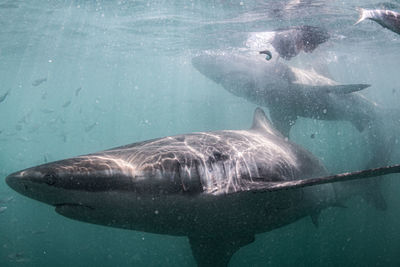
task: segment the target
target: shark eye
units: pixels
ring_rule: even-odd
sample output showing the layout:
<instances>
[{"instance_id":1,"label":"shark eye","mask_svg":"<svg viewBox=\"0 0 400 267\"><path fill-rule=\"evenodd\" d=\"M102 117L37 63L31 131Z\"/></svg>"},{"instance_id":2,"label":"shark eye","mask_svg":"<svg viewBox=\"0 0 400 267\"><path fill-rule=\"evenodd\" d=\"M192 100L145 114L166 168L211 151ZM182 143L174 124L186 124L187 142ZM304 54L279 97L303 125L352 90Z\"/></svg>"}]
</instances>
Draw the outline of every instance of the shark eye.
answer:
<instances>
[{"instance_id":1,"label":"shark eye","mask_svg":"<svg viewBox=\"0 0 400 267\"><path fill-rule=\"evenodd\" d=\"M57 179L56 175L53 173L48 173L50 174L46 174L44 177L44 180L46 184L50 185L50 186L55 184Z\"/></svg>"}]
</instances>

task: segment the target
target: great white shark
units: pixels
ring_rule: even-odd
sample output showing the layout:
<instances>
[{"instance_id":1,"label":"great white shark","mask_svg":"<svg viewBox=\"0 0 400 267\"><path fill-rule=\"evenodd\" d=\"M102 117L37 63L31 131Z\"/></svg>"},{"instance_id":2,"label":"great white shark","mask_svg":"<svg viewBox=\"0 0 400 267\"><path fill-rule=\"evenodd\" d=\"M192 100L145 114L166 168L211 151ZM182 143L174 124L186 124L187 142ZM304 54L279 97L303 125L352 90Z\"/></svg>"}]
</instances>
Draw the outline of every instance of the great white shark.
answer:
<instances>
[{"instance_id":1,"label":"great white shark","mask_svg":"<svg viewBox=\"0 0 400 267\"><path fill-rule=\"evenodd\" d=\"M226 53L222 54L206 54L197 56L192 59L192 65L201 73L218 84L231 93L258 105L268 107L271 119L277 129L287 137L291 128L299 117L327 120L342 120L350 122L360 131L368 127L371 121L375 120L377 105L356 92L371 86L367 84L349 84L343 85L315 72L292 67L279 61L271 62L266 61L263 56L250 54L239 54Z\"/></svg>"},{"instance_id":2,"label":"great white shark","mask_svg":"<svg viewBox=\"0 0 400 267\"><path fill-rule=\"evenodd\" d=\"M10 174L6 179L8 185L21 194L53 206L56 212L66 217L81 221L108 226L154 233L188 237L194 257L199 266L227 266L232 255L240 248L253 242L256 234L272 230L294 222L309 215L316 224L320 211L331 206L339 206L354 193L349 188L348 180L367 178L396 172L400 172L400 165L329 176L327 170L317 158L300 146L290 141L274 128L260 108L255 111L252 127L247 130L227 130L194 133L167 137L140 142L104 151L45 164Z\"/></svg>"}]
</instances>

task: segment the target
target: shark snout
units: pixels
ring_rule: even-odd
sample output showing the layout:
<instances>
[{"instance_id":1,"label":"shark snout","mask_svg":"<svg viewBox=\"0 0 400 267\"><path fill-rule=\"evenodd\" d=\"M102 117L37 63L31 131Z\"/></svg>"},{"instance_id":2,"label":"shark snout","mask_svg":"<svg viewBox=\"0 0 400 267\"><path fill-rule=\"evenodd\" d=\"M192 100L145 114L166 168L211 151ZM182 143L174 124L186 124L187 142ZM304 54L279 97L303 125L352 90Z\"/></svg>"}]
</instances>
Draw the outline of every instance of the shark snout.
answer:
<instances>
[{"instance_id":1,"label":"shark snout","mask_svg":"<svg viewBox=\"0 0 400 267\"><path fill-rule=\"evenodd\" d=\"M33 175L33 173L29 174L29 176L28 176L26 171L21 171L10 174L6 178L6 183L13 189L18 192L22 194L29 189L30 183L32 183L32 177L37 176L37 174Z\"/></svg>"},{"instance_id":2,"label":"shark snout","mask_svg":"<svg viewBox=\"0 0 400 267\"><path fill-rule=\"evenodd\" d=\"M6 177L6 183L15 191L25 196L50 205L56 206L60 203L75 203L76 199L72 199L71 191L69 191L67 187L69 183L79 183L69 175L67 176L64 170L58 167L59 164L53 168L51 164L46 164L44 165L30 168L17 172L11 174Z\"/></svg>"},{"instance_id":3,"label":"shark snout","mask_svg":"<svg viewBox=\"0 0 400 267\"><path fill-rule=\"evenodd\" d=\"M55 184L57 179L56 175L36 170L34 169L28 169L10 174L6 178L6 183L14 190L26 196L31 197L39 194L43 191L41 187L47 187L51 186Z\"/></svg>"}]
</instances>

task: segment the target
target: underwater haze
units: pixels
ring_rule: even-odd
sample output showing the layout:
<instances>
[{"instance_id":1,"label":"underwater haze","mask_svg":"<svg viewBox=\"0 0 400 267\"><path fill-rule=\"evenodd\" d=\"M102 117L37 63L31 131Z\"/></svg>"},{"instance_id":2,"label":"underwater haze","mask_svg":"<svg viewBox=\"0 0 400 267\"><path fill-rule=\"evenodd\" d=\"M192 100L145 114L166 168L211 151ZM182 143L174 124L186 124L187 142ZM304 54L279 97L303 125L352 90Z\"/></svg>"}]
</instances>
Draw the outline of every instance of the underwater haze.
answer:
<instances>
[{"instance_id":1,"label":"underwater haze","mask_svg":"<svg viewBox=\"0 0 400 267\"><path fill-rule=\"evenodd\" d=\"M36 165L149 139L192 132L250 128L255 105L234 95L204 76L192 66L192 58L205 53L226 54L255 50L247 41L249 33L270 31L300 25L320 26L329 32L331 38L312 53L301 53L290 61L278 60L299 68L319 70L341 84L365 83L372 85L359 93L395 114L400 114L400 36L370 20L354 25L358 18L357 8L388 9L400 12L400 1L268 0L199 1L34 0L0 0L0 175L0 266L196 266L187 238L117 229L70 220L56 213L52 207L17 194L6 185L4 178L10 173ZM287 226L257 235L255 242L242 248L232 257L229 266L400 266L400 175L390 175L380 179L382 193L388 208L383 212L359 196L346 203L347 208L329 208L321 212L318 229L307 217ZM324 163L330 173L364 169L372 157L370 140L365 131L359 131L349 122L299 118L290 133L290 139L308 149ZM379 141L390 146L393 152L384 165L400 163L399 124L384 124L389 137Z\"/></svg>"}]
</instances>

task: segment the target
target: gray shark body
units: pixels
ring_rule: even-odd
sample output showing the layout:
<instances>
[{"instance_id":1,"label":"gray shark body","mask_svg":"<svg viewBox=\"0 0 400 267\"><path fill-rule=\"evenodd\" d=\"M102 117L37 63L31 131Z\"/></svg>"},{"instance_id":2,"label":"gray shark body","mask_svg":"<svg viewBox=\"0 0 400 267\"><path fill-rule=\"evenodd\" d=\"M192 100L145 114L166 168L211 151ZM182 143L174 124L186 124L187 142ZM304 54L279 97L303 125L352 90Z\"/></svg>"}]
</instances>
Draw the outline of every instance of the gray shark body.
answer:
<instances>
[{"instance_id":1,"label":"gray shark body","mask_svg":"<svg viewBox=\"0 0 400 267\"><path fill-rule=\"evenodd\" d=\"M269 231L294 222L306 216L316 217L321 210L347 198L349 194L340 190L341 183L332 185L332 181L362 178L369 176L357 174L310 179L314 177L326 176L327 172L319 160L306 150L286 139L271 126L262 110L258 109L255 114L252 128L248 130L206 132L168 137L141 142L101 152L45 164L11 174L6 179L8 185L21 194L54 206L57 213L73 219L102 225L168 235L188 236L194 256L199 266L226 266L233 254L241 247L253 242L255 234Z\"/></svg>"},{"instance_id":2,"label":"gray shark body","mask_svg":"<svg viewBox=\"0 0 400 267\"><path fill-rule=\"evenodd\" d=\"M287 137L291 127L299 117L311 118L323 120L342 120L349 121L360 131L367 127L370 122L375 119L376 105L356 92L370 86L365 84L357 84L341 85L334 81L315 72L294 68L279 62L267 62L262 56L225 54L223 55L201 55L192 59L193 66L200 72L208 78L219 84L225 89L235 95L254 103L268 108L275 127Z\"/></svg>"}]
</instances>

